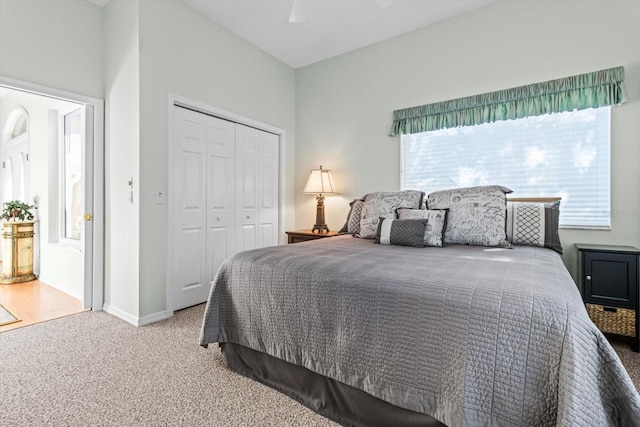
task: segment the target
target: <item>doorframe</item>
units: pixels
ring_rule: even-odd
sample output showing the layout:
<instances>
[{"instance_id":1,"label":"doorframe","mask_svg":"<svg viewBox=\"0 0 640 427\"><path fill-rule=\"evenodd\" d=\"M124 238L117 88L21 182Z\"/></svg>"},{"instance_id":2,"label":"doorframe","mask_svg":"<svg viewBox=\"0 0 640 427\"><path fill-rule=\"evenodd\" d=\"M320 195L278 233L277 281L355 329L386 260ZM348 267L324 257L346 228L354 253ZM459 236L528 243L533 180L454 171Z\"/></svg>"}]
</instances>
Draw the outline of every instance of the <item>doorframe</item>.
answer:
<instances>
[{"instance_id":1,"label":"doorframe","mask_svg":"<svg viewBox=\"0 0 640 427\"><path fill-rule=\"evenodd\" d=\"M37 84L6 77L0 75L0 86L82 104L93 107L93 146L85 148L93 150L93 184L91 188L93 209L93 242L86 242L91 245L93 263L89 263L85 257L85 275L84 280L83 309L102 310L104 301L104 216L105 207L104 198L104 100ZM84 197L86 201L89 189L87 186Z\"/></svg>"},{"instance_id":2,"label":"doorframe","mask_svg":"<svg viewBox=\"0 0 640 427\"><path fill-rule=\"evenodd\" d=\"M181 107L212 116L271 133L279 136L278 207L278 244L286 243L283 234L285 218L284 212L286 199L284 181L286 174L285 152L286 142L286 130L263 122L234 113L173 93L169 92L168 97L168 187L167 199L168 218L167 233L168 237L167 254L167 276L166 289L167 313L171 316L174 311L174 297L173 292L174 276L173 261L175 242L172 230L176 215L173 203L175 191L173 179L174 165L171 158L174 148L174 107Z\"/></svg>"}]
</instances>

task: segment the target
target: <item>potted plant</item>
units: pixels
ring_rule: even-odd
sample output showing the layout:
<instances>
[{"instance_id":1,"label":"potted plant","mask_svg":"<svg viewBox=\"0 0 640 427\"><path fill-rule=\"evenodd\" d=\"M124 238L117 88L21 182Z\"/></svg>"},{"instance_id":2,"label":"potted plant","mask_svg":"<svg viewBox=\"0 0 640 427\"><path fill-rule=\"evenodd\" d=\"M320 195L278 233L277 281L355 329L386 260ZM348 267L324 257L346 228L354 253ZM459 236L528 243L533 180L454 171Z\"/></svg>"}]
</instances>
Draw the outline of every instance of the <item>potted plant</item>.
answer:
<instances>
[{"instance_id":1,"label":"potted plant","mask_svg":"<svg viewBox=\"0 0 640 427\"><path fill-rule=\"evenodd\" d=\"M7 221L30 221L34 219L34 216L31 209L35 208L35 206L24 203L18 200L7 202L4 203L4 207L0 214L0 219Z\"/></svg>"}]
</instances>

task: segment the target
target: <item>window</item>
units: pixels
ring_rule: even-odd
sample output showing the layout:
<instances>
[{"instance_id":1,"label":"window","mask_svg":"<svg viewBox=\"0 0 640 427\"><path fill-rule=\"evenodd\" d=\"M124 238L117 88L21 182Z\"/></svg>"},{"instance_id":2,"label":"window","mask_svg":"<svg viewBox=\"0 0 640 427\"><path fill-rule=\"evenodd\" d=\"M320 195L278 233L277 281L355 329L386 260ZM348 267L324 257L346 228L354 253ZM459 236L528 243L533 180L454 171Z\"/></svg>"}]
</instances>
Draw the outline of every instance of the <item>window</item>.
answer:
<instances>
[{"instance_id":1,"label":"window","mask_svg":"<svg viewBox=\"0 0 640 427\"><path fill-rule=\"evenodd\" d=\"M70 243L80 243L82 228L82 164L82 120L83 116L81 108L61 116L62 132L60 166L60 186L61 228L60 237Z\"/></svg>"},{"instance_id":2,"label":"window","mask_svg":"<svg viewBox=\"0 0 640 427\"><path fill-rule=\"evenodd\" d=\"M513 197L533 197L562 196L560 225L566 227L610 228L610 107L604 107L511 120L500 121L480 125L446 129L402 136L402 163L401 180L403 189L418 189L428 192L457 187L494 184L506 186L514 191Z\"/></svg>"}]
</instances>

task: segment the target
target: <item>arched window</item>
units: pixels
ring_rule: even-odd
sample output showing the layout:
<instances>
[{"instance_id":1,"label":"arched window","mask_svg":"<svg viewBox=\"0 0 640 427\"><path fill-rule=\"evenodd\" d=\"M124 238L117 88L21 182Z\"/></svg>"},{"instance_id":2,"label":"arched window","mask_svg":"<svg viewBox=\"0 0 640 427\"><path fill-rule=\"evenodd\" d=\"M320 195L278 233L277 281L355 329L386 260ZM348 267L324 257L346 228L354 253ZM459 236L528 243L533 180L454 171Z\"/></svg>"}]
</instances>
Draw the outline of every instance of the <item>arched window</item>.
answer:
<instances>
[{"instance_id":1,"label":"arched window","mask_svg":"<svg viewBox=\"0 0 640 427\"><path fill-rule=\"evenodd\" d=\"M3 142L6 143L21 136L28 134L28 115L26 111L23 107L16 107L9 115L3 129Z\"/></svg>"},{"instance_id":2,"label":"arched window","mask_svg":"<svg viewBox=\"0 0 640 427\"><path fill-rule=\"evenodd\" d=\"M0 161L4 171L0 175L1 179L0 186L0 198L4 202L15 200L20 200L24 202L28 202L29 196L29 179L30 175L29 168L29 116L27 111L21 106L17 106L10 112L2 129L2 143L0 146Z\"/></svg>"}]
</instances>

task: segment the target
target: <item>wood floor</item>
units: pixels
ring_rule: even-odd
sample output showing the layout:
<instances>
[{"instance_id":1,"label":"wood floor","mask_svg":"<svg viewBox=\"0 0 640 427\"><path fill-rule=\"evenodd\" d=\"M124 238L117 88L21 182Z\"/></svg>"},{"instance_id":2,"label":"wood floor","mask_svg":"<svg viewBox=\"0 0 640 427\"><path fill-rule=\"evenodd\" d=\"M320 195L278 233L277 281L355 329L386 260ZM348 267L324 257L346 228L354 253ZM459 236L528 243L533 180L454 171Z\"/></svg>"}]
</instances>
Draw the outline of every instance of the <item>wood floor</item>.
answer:
<instances>
[{"instance_id":1,"label":"wood floor","mask_svg":"<svg viewBox=\"0 0 640 427\"><path fill-rule=\"evenodd\" d=\"M0 303L21 321L0 326L0 333L10 330L53 319L77 313L82 312L82 302L38 280L7 285L0 284Z\"/></svg>"}]
</instances>

